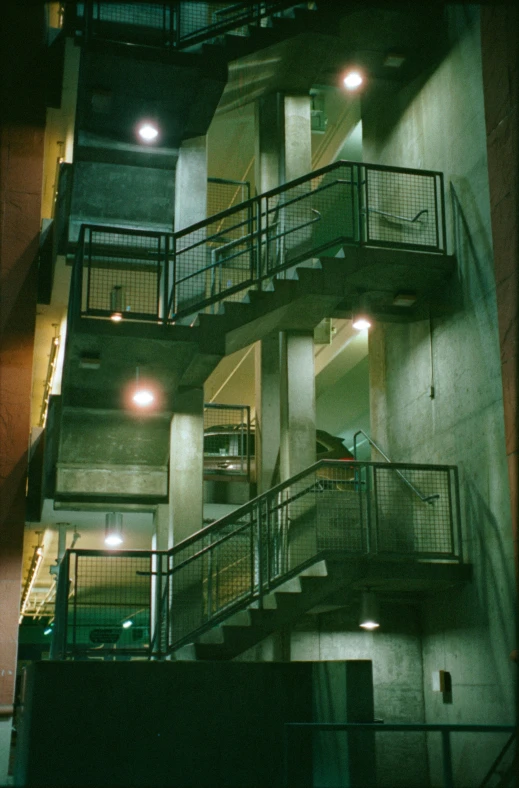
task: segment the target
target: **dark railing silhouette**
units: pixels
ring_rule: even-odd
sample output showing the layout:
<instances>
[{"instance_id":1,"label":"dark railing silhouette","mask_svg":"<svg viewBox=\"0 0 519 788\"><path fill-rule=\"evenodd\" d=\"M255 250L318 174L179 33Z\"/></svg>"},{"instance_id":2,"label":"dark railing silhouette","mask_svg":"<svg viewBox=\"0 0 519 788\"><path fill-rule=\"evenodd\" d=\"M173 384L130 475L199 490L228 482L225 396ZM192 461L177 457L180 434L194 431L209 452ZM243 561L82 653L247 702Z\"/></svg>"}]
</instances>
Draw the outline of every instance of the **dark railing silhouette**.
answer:
<instances>
[{"instance_id":1,"label":"dark railing silhouette","mask_svg":"<svg viewBox=\"0 0 519 788\"><path fill-rule=\"evenodd\" d=\"M135 656L162 659L233 613L252 605L262 607L265 596L279 585L325 557L349 560L361 556L377 556L409 561L462 562L462 551L457 469L453 466L413 465L322 460L173 547L169 552L70 550L66 554L59 572L53 650L54 658ZM420 501L403 481L401 474L426 493L434 491L437 496L432 504Z\"/></svg>"},{"instance_id":2,"label":"dark railing silhouette","mask_svg":"<svg viewBox=\"0 0 519 788\"><path fill-rule=\"evenodd\" d=\"M82 225L79 235L71 300L77 315L110 318L115 300L123 319L174 322L204 310L215 311L223 300L242 300L247 290L268 288L270 280L298 264L323 254L335 255L346 245L418 250L434 254L445 254L445 216L442 173L339 161L239 204L173 234L100 225Z\"/></svg>"},{"instance_id":3,"label":"dark railing silhouette","mask_svg":"<svg viewBox=\"0 0 519 788\"><path fill-rule=\"evenodd\" d=\"M286 0L269 0L261 2L200 2L196 3L179 1L138 3L113 2L105 0L85 0L85 2L67 3L65 7L65 26L87 42L93 39L146 46L185 50L204 43L214 43L227 33L246 37L255 28L270 26L276 16L290 15L293 8L308 8L306 3L295 4Z\"/></svg>"}]
</instances>

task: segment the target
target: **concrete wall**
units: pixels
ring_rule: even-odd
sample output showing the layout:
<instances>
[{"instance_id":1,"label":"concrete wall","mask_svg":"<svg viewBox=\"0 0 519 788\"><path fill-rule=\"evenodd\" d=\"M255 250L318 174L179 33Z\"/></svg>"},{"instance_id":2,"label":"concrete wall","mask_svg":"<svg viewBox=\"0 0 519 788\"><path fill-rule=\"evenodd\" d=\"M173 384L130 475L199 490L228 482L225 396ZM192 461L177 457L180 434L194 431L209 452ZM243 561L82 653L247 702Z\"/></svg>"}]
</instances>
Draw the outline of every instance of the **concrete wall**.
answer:
<instances>
[{"instance_id":1,"label":"concrete wall","mask_svg":"<svg viewBox=\"0 0 519 788\"><path fill-rule=\"evenodd\" d=\"M457 256L458 274L445 297L451 312L411 326L381 326L370 337L372 436L384 444L394 460L457 464L460 470L466 558L475 566L473 583L431 599L425 607L422 621L425 712L427 722L511 722L513 717L513 669L508 656L514 645L512 549L509 492L504 436L503 405L490 219L478 8L455 6L446 9L450 48L440 64L420 81L389 97L380 95L366 109L363 120L364 160L393 165L441 170L445 173L450 248ZM457 764L466 786L481 778L492 761L490 750L463 740ZM431 689L431 672L442 668L452 672L452 703L441 703ZM435 397L430 398L432 381Z\"/></svg>"},{"instance_id":2,"label":"concrete wall","mask_svg":"<svg viewBox=\"0 0 519 788\"><path fill-rule=\"evenodd\" d=\"M389 722L424 722L424 705L421 654L422 650L419 609L412 606L381 600L380 612L381 629L373 634L359 629L360 597L355 596L347 607L316 615L307 615L292 630L270 637L241 656L240 660L269 660L289 659L293 661L307 661L357 659L368 659L373 661L374 717ZM378 733L376 739L377 787L382 788L424 788L427 784L427 750L424 734Z\"/></svg>"}]
</instances>

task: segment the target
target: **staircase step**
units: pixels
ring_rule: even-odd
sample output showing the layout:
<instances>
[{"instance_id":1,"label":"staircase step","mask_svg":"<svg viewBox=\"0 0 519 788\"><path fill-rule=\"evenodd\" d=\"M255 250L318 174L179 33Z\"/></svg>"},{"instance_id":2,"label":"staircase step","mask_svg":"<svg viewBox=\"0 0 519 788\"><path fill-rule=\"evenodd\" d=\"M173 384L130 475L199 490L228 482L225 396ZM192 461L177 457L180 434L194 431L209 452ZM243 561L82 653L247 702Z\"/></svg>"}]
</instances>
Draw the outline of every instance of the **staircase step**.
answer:
<instances>
[{"instance_id":1,"label":"staircase step","mask_svg":"<svg viewBox=\"0 0 519 788\"><path fill-rule=\"evenodd\" d=\"M319 577L328 577L328 570L327 565L325 560L321 560L301 571L299 575L300 578Z\"/></svg>"}]
</instances>

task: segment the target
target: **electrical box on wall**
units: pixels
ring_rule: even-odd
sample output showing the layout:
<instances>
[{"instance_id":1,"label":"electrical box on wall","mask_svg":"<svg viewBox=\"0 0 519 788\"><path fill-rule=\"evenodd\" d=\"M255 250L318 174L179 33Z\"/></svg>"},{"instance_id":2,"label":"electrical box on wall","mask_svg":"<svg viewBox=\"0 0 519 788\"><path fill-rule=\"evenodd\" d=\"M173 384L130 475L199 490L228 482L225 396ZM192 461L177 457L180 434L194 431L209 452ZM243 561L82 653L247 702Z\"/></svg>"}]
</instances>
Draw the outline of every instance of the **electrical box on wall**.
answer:
<instances>
[{"instance_id":1,"label":"electrical box on wall","mask_svg":"<svg viewBox=\"0 0 519 788\"><path fill-rule=\"evenodd\" d=\"M444 693L450 691L451 681L451 677L449 672L445 670L440 670L438 671L433 671L432 676L432 690L435 691Z\"/></svg>"}]
</instances>

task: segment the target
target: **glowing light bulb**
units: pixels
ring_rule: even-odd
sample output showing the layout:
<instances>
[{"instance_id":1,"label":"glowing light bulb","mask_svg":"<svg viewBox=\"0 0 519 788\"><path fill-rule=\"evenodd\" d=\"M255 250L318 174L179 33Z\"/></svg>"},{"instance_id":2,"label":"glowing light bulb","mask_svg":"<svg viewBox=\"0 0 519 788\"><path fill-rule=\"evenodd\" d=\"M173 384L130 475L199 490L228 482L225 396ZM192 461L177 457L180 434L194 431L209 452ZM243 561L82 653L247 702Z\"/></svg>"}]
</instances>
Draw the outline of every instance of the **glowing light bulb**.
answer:
<instances>
[{"instance_id":1,"label":"glowing light bulb","mask_svg":"<svg viewBox=\"0 0 519 788\"><path fill-rule=\"evenodd\" d=\"M129 619L123 622L122 627L125 629L132 627L133 623L133 621Z\"/></svg>"},{"instance_id":2,"label":"glowing light bulb","mask_svg":"<svg viewBox=\"0 0 519 788\"><path fill-rule=\"evenodd\" d=\"M123 540L119 533L109 533L105 538L105 545L112 547L116 547L122 544Z\"/></svg>"},{"instance_id":3,"label":"glowing light bulb","mask_svg":"<svg viewBox=\"0 0 519 788\"><path fill-rule=\"evenodd\" d=\"M363 78L359 72L355 71L351 71L344 77L343 82L344 86L349 90L354 90L360 86L363 82Z\"/></svg>"},{"instance_id":4,"label":"glowing light bulb","mask_svg":"<svg viewBox=\"0 0 519 788\"><path fill-rule=\"evenodd\" d=\"M144 123L138 130L139 135L143 141L148 142L152 142L157 138L158 134L158 129L149 123Z\"/></svg>"},{"instance_id":5,"label":"glowing light bulb","mask_svg":"<svg viewBox=\"0 0 519 788\"><path fill-rule=\"evenodd\" d=\"M354 319L352 323L353 327L358 330L363 330L371 328L371 322L367 318L362 316L363 317L358 317Z\"/></svg>"},{"instance_id":6,"label":"glowing light bulb","mask_svg":"<svg viewBox=\"0 0 519 788\"><path fill-rule=\"evenodd\" d=\"M143 389L138 391L133 395L133 399L134 403L141 407L145 407L149 405L154 401L154 397L152 393L147 390Z\"/></svg>"},{"instance_id":7,"label":"glowing light bulb","mask_svg":"<svg viewBox=\"0 0 519 788\"><path fill-rule=\"evenodd\" d=\"M364 629L372 631L373 630L374 630L380 626L379 623L377 623L373 621L367 621L360 624L360 627Z\"/></svg>"}]
</instances>

